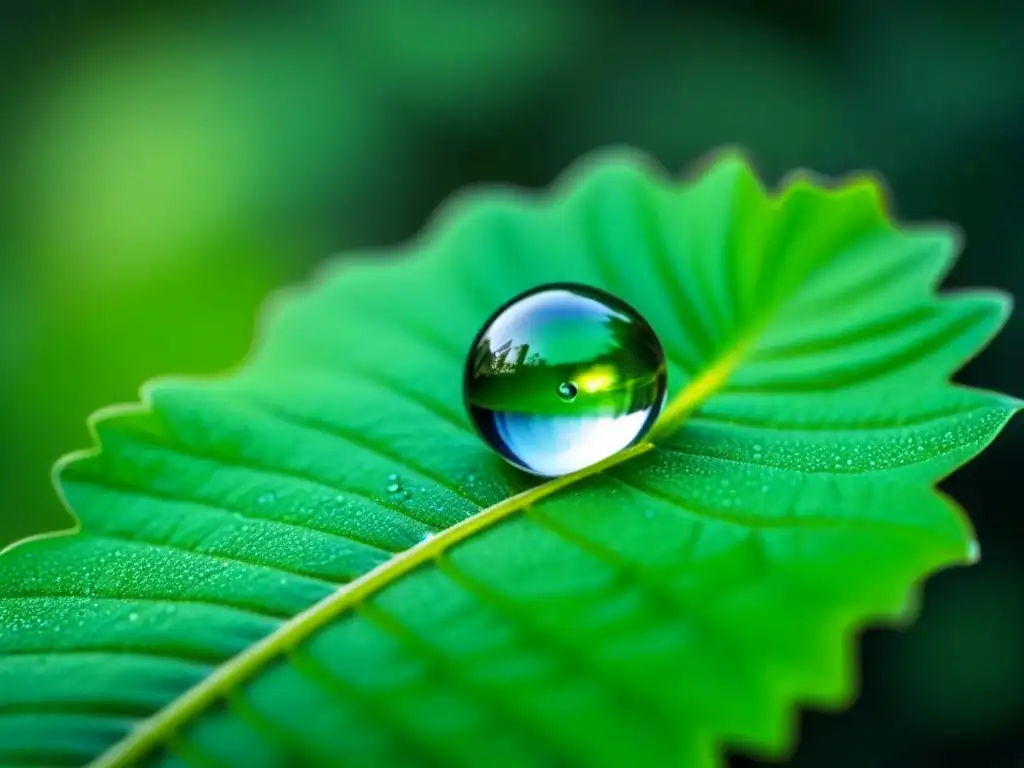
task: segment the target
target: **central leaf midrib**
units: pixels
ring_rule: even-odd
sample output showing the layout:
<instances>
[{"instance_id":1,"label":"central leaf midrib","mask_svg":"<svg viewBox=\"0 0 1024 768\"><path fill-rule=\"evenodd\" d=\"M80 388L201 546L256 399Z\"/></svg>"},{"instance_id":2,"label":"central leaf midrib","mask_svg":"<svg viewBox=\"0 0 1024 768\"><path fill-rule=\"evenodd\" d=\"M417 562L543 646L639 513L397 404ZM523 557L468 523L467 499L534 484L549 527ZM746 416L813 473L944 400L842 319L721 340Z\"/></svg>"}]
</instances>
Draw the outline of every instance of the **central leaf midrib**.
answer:
<instances>
[{"instance_id":1,"label":"central leaf midrib","mask_svg":"<svg viewBox=\"0 0 1024 768\"><path fill-rule=\"evenodd\" d=\"M338 589L332 594L289 620L276 630L221 665L211 675L170 703L91 763L95 768L133 765L211 704L262 669L265 664L285 650L296 646L330 621L408 573L424 565L453 546L555 492L652 449L653 443L646 442L627 449L603 461L572 474L558 477L493 505L400 553L381 565Z\"/></svg>"}]
</instances>

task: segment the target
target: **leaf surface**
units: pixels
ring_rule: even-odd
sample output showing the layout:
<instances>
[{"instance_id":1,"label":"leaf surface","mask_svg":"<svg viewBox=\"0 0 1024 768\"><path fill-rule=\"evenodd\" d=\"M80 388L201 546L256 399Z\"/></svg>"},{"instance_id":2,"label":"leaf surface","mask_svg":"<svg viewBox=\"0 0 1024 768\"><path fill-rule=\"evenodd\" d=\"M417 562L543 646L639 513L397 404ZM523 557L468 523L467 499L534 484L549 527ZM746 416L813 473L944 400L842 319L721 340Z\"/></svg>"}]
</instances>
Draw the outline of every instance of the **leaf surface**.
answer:
<instances>
[{"instance_id":1,"label":"leaf surface","mask_svg":"<svg viewBox=\"0 0 1024 768\"><path fill-rule=\"evenodd\" d=\"M994 292L935 294L958 244L946 228L900 229L887 217L877 183L859 178L830 188L797 174L775 196L764 191L743 158L725 152L687 183L667 180L631 154L594 159L542 197L480 191L452 206L428 235L392 258L352 258L276 304L251 359L231 377L210 382L157 382L144 389L145 406L115 408L93 419L99 447L60 464L58 485L81 522L78 532L22 543L0 559L0 765L284 765L717 765L726 746L778 755L792 746L795 705L842 706L853 694L851 634L866 622L905 616L920 578L939 568L975 559L977 547L965 515L933 485L988 445L1019 405L1008 397L949 384L950 376L989 340L1005 320L1009 301ZM657 330L668 354L670 400L649 441L577 474L542 483L507 466L471 432L461 404L461 369L471 338L493 309L523 289L554 281L586 282L635 305Z\"/></svg>"}]
</instances>

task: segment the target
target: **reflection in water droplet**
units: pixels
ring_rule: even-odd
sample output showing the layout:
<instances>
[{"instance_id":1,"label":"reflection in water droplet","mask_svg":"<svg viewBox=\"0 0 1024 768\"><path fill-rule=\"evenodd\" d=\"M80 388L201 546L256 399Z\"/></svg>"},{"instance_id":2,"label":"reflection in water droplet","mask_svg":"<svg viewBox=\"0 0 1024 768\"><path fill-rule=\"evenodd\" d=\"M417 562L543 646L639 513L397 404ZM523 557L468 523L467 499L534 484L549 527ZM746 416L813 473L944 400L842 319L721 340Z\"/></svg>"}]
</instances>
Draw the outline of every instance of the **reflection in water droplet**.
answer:
<instances>
[{"instance_id":1,"label":"reflection in water droplet","mask_svg":"<svg viewBox=\"0 0 1024 768\"><path fill-rule=\"evenodd\" d=\"M570 381L559 383L558 394L563 400L571 402L575 399L578 393L578 388L576 384Z\"/></svg>"},{"instance_id":2,"label":"reflection in water droplet","mask_svg":"<svg viewBox=\"0 0 1024 768\"><path fill-rule=\"evenodd\" d=\"M401 490L401 486L397 483L391 482L387 487L387 493L397 493Z\"/></svg>"},{"instance_id":3,"label":"reflection in water droplet","mask_svg":"<svg viewBox=\"0 0 1024 768\"><path fill-rule=\"evenodd\" d=\"M481 329L470 350L464 374L464 398L470 419L483 439L507 461L527 471L544 477L567 474L603 460L642 439L657 418L666 396L666 370L663 350L653 330L633 308L607 293L581 285L557 284L531 290L501 307Z\"/></svg>"}]
</instances>

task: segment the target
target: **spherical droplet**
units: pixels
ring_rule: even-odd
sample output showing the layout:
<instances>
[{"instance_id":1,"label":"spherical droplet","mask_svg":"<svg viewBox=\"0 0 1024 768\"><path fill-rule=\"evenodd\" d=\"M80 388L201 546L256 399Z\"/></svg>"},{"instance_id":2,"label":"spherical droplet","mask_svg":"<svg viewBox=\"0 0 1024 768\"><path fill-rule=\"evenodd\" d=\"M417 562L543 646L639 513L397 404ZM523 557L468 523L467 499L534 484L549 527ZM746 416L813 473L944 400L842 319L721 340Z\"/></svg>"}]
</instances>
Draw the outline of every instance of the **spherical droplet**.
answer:
<instances>
[{"instance_id":1,"label":"spherical droplet","mask_svg":"<svg viewBox=\"0 0 1024 768\"><path fill-rule=\"evenodd\" d=\"M663 350L652 328L635 309L615 297L594 288L572 284L553 284L527 291L498 309L477 335L471 347L464 373L464 399L469 416L478 433L502 457L524 470L541 476L558 476L590 466L641 440L656 420L666 396L666 370Z\"/></svg>"}]
</instances>

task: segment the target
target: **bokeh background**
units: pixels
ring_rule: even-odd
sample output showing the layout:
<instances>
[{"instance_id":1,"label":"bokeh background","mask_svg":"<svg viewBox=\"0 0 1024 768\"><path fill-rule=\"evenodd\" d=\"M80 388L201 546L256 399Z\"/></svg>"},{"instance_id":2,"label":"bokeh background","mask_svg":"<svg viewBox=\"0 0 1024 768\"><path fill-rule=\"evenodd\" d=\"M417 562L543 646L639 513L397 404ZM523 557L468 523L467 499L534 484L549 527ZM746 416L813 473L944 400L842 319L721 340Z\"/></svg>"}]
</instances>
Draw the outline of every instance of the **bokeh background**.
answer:
<instances>
[{"instance_id":1,"label":"bokeh background","mask_svg":"<svg viewBox=\"0 0 1024 768\"><path fill-rule=\"evenodd\" d=\"M949 285L994 285L1024 295L1024 185L1024 3L897 0L694 2L547 0L384 0L213 4L197 1L170 4L72 3L4 4L0 24L0 543L68 524L49 483L49 467L61 453L88 445L85 416L102 405L134 399L140 382L159 373L212 373L233 366L248 348L258 305L273 288L301 280L327 255L358 246L391 244L411 236L448 192L480 180L543 186L582 152L615 142L638 146L675 171L722 142L746 146L769 182L797 165L832 174L875 168L888 180L902 218L957 221L967 232L967 249ZM940 574L926 589L921 620L908 631L871 631L863 638L863 695L849 713L805 715L794 766L1024 766L1024 525L1018 461L1024 430L1014 424L989 452L946 484L977 522L984 557L979 567ZM987 353L964 372L962 380L1024 396L1024 312Z\"/></svg>"}]
</instances>

